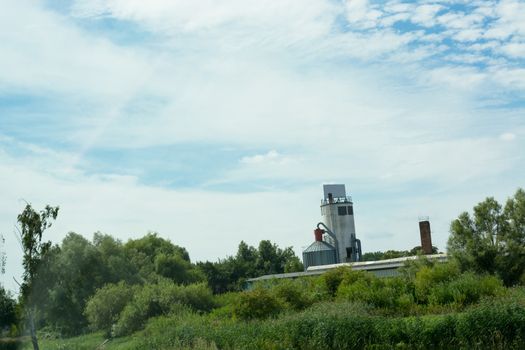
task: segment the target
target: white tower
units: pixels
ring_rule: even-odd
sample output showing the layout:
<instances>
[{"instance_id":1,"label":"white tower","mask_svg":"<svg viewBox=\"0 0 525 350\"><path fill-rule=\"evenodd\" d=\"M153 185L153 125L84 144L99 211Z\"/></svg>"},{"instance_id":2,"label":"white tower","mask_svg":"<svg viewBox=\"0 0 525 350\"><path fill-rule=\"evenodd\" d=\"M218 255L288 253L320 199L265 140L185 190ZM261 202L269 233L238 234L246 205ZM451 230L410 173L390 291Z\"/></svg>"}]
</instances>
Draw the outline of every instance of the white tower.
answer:
<instances>
[{"instance_id":1,"label":"white tower","mask_svg":"<svg viewBox=\"0 0 525 350\"><path fill-rule=\"evenodd\" d=\"M352 262L361 260L361 246L360 242L356 237L355 229L353 205L351 197L346 195L345 184L331 184L329 185L323 185L324 195L321 205L321 213L325 224L334 234L337 240L337 254L339 262Z\"/></svg>"}]
</instances>

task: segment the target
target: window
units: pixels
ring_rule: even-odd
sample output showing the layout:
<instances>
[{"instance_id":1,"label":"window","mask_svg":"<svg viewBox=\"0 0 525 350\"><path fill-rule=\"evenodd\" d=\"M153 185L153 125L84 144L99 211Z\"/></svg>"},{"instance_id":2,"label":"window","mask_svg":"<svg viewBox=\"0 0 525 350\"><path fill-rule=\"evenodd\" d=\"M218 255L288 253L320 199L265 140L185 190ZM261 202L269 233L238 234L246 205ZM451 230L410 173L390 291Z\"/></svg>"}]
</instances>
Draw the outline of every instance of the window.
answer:
<instances>
[{"instance_id":1,"label":"window","mask_svg":"<svg viewBox=\"0 0 525 350\"><path fill-rule=\"evenodd\" d=\"M348 215L353 215L353 206L348 206Z\"/></svg>"},{"instance_id":2,"label":"window","mask_svg":"<svg viewBox=\"0 0 525 350\"><path fill-rule=\"evenodd\" d=\"M342 216L347 215L347 210L346 206L341 206L339 207L338 208L338 215Z\"/></svg>"}]
</instances>

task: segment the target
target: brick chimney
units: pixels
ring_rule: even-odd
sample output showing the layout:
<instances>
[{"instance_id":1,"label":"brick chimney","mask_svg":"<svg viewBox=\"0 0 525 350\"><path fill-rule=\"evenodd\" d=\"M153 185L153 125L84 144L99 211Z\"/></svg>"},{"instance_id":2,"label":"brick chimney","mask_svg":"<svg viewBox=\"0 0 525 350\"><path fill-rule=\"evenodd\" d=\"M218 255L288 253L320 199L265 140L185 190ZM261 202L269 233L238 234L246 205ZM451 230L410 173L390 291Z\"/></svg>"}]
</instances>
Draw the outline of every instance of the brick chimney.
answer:
<instances>
[{"instance_id":1,"label":"brick chimney","mask_svg":"<svg viewBox=\"0 0 525 350\"><path fill-rule=\"evenodd\" d=\"M430 223L428 219L421 221L420 219L419 224L421 242L421 247L424 254L432 254L432 247L431 236Z\"/></svg>"}]
</instances>

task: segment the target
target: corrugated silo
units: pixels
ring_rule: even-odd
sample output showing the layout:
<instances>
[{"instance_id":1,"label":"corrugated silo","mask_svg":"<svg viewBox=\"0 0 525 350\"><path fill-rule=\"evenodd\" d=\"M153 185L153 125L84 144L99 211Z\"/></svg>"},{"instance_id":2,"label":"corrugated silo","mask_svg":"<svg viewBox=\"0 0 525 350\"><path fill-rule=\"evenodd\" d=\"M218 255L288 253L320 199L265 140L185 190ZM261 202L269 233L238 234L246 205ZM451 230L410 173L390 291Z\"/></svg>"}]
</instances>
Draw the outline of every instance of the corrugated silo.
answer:
<instances>
[{"instance_id":1,"label":"corrugated silo","mask_svg":"<svg viewBox=\"0 0 525 350\"><path fill-rule=\"evenodd\" d=\"M333 264L337 263L336 255L336 251L334 247L327 243L322 240L323 231L319 228L314 231L315 235L315 241L307 248L303 252L303 260L304 268L306 269L310 266L315 266L322 265Z\"/></svg>"}]
</instances>

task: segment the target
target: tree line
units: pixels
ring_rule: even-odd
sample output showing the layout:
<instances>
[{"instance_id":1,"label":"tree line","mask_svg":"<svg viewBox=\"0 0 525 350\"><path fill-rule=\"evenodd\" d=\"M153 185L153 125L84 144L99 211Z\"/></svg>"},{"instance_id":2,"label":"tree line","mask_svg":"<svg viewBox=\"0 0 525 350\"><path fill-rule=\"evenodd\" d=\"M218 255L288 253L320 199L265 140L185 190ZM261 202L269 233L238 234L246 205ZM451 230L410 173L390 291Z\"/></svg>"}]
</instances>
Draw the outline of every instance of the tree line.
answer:
<instances>
[{"instance_id":1,"label":"tree line","mask_svg":"<svg viewBox=\"0 0 525 350\"><path fill-rule=\"evenodd\" d=\"M39 243L43 229L47 227L52 216L46 217L47 209L40 213L35 212L28 204L22 217L26 220L39 217L36 224L31 224L33 228L40 227L32 242L26 235L27 250L24 261L25 272L19 300L18 315L16 303L4 289L0 288L0 305L2 313L0 329L16 325L17 317L34 324L35 329L48 329L67 336L79 334L88 331L88 319L85 312L87 302L98 290L107 285L122 283L128 286L155 285L167 281L175 285L189 285L202 283L216 293L241 290L245 279L263 274L302 271L303 267L291 248L282 249L272 242L263 239L256 248L241 241L236 255L216 262L204 262L192 263L186 249L177 245L155 233L149 233L140 239L131 239L124 243L110 235L96 232L91 241L74 232L69 232L60 244L52 245L48 242ZM30 229L27 224L21 223L22 231ZM25 324L30 329L31 324Z\"/></svg>"}]
</instances>

